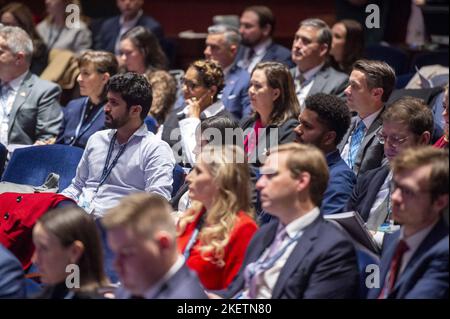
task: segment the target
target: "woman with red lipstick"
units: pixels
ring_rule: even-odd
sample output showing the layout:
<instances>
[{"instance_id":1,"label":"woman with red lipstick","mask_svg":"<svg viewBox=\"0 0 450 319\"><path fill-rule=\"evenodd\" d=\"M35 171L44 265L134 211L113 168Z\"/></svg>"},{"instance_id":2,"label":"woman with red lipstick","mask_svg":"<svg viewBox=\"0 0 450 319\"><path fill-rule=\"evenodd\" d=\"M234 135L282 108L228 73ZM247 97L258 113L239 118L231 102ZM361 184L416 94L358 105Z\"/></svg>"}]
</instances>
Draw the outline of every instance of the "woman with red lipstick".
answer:
<instances>
[{"instance_id":1,"label":"woman with red lipstick","mask_svg":"<svg viewBox=\"0 0 450 319\"><path fill-rule=\"evenodd\" d=\"M205 288L211 290L218 290L226 288L232 281L238 272L242 264L248 244L256 231L257 226L251 215L250 200L250 183L249 168L241 148L229 145L223 147L206 145L199 156L196 166L186 179L189 185L189 197L193 202L191 206L180 218L178 224L178 245L180 252L184 255L188 267L197 272L199 278Z\"/></svg>"},{"instance_id":2,"label":"woman with red lipstick","mask_svg":"<svg viewBox=\"0 0 450 319\"><path fill-rule=\"evenodd\" d=\"M264 159L269 149L277 145L295 141L295 134L294 129L298 124L297 118L300 112L300 107L295 92L293 79L290 72L283 64L276 62L264 62L258 64L252 72L249 91L249 95L253 112L250 117L243 120L240 125L244 130L244 148L250 163L260 166Z\"/></svg>"}]
</instances>

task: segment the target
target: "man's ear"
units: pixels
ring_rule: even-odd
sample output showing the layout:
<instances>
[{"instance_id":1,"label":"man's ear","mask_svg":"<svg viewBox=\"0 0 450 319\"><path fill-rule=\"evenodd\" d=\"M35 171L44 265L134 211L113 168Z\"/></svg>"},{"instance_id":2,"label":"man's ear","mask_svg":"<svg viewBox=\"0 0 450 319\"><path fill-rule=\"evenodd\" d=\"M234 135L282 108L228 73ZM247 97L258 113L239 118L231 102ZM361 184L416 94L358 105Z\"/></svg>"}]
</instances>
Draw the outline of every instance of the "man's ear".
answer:
<instances>
[{"instance_id":1,"label":"man's ear","mask_svg":"<svg viewBox=\"0 0 450 319\"><path fill-rule=\"evenodd\" d=\"M328 132L324 134L322 141L323 144L328 146L330 145L334 145L336 140L336 132L334 131L328 131Z\"/></svg>"},{"instance_id":2,"label":"man's ear","mask_svg":"<svg viewBox=\"0 0 450 319\"><path fill-rule=\"evenodd\" d=\"M231 46L230 44L229 50L230 48L230 52L233 57L235 57L239 48L238 45L234 44L232 44Z\"/></svg>"},{"instance_id":3,"label":"man's ear","mask_svg":"<svg viewBox=\"0 0 450 319\"><path fill-rule=\"evenodd\" d=\"M262 32L265 37L269 37L272 31L272 26L271 28L270 24L266 24L262 29Z\"/></svg>"},{"instance_id":4,"label":"man's ear","mask_svg":"<svg viewBox=\"0 0 450 319\"><path fill-rule=\"evenodd\" d=\"M297 191L302 191L310 185L311 177L310 173L306 172L301 172L298 177L297 180L298 181L297 186Z\"/></svg>"},{"instance_id":5,"label":"man's ear","mask_svg":"<svg viewBox=\"0 0 450 319\"><path fill-rule=\"evenodd\" d=\"M25 63L26 59L25 57L25 53L21 51L20 51L14 55L16 55L15 63L16 65L20 65L24 63Z\"/></svg>"},{"instance_id":6,"label":"man's ear","mask_svg":"<svg viewBox=\"0 0 450 319\"><path fill-rule=\"evenodd\" d=\"M432 204L436 209L436 211L441 212L449 205L449 194L442 194L436 198Z\"/></svg>"},{"instance_id":7,"label":"man's ear","mask_svg":"<svg viewBox=\"0 0 450 319\"><path fill-rule=\"evenodd\" d=\"M327 56L328 52L329 52L329 48L328 44L324 43L320 44L320 57L324 57Z\"/></svg>"},{"instance_id":8,"label":"man's ear","mask_svg":"<svg viewBox=\"0 0 450 319\"><path fill-rule=\"evenodd\" d=\"M140 115L143 109L141 105L133 105L132 107L131 105L130 111L132 115L136 115L136 116L140 117Z\"/></svg>"},{"instance_id":9,"label":"man's ear","mask_svg":"<svg viewBox=\"0 0 450 319\"><path fill-rule=\"evenodd\" d=\"M427 145L430 144L431 137L431 133L427 131L426 131L422 133L419 139L419 144L423 145Z\"/></svg>"},{"instance_id":10,"label":"man's ear","mask_svg":"<svg viewBox=\"0 0 450 319\"><path fill-rule=\"evenodd\" d=\"M380 100L381 102L384 91L383 88L375 88L371 90L372 96L373 96Z\"/></svg>"}]
</instances>

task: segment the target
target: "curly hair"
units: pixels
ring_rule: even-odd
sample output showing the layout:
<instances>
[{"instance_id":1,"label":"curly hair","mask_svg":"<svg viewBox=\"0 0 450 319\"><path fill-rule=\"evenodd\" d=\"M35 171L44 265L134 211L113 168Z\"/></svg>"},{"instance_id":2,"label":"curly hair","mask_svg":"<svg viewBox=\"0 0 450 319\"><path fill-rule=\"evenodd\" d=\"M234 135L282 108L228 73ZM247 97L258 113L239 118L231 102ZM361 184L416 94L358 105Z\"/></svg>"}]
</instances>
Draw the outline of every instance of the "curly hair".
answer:
<instances>
[{"instance_id":1,"label":"curly hair","mask_svg":"<svg viewBox=\"0 0 450 319\"><path fill-rule=\"evenodd\" d=\"M213 206L206 213L205 225L202 229L199 236L199 240L201 244L200 251L203 259L221 267L225 266L224 258L225 248L229 241L236 219L236 213L243 211L252 216L253 212L251 208L250 196L250 177L248 164L245 161L245 155L242 149L233 145L217 146L206 145L203 149L200 155L200 160L204 159L203 162L213 177L215 184L219 186ZM183 234L189 224L195 221L204 209L203 203L194 201L191 208L186 211L181 217L178 224L178 235Z\"/></svg>"},{"instance_id":2,"label":"curly hair","mask_svg":"<svg viewBox=\"0 0 450 319\"><path fill-rule=\"evenodd\" d=\"M207 88L211 88L213 86L217 86L217 91L213 99L214 103L218 98L218 94L221 92L225 85L224 80L224 74L222 69L217 62L210 60L198 60L189 65L188 69L192 68L196 70L198 75L198 79L201 83L201 84Z\"/></svg>"},{"instance_id":3,"label":"curly hair","mask_svg":"<svg viewBox=\"0 0 450 319\"><path fill-rule=\"evenodd\" d=\"M153 94L153 101L150 109L149 114L154 117L159 124L163 124L167 116L171 111L176 100L177 89L176 80L170 74L165 71L161 70L155 71L148 71L145 75L149 82L152 88Z\"/></svg>"}]
</instances>

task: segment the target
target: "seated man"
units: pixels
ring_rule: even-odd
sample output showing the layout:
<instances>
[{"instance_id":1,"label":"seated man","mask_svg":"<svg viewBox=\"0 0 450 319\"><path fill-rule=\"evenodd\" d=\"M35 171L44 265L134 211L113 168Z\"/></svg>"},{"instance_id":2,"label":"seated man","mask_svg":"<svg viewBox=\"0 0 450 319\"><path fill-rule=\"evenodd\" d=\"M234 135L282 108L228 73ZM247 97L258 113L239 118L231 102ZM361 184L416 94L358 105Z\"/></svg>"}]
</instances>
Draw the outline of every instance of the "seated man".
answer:
<instances>
[{"instance_id":1,"label":"seated man","mask_svg":"<svg viewBox=\"0 0 450 319\"><path fill-rule=\"evenodd\" d=\"M103 220L107 233L109 244L116 255L116 265L123 288L117 290L116 299L205 299L206 295L196 275L189 270L185 264L184 257L178 253L176 228L171 213L171 208L168 202L161 196L154 194L145 194L141 193L131 195L123 199L119 205L111 210Z\"/></svg>"},{"instance_id":2,"label":"seated man","mask_svg":"<svg viewBox=\"0 0 450 319\"><path fill-rule=\"evenodd\" d=\"M147 130L144 120L148 113L152 100L151 88L144 76L133 73L112 76L107 86L107 102L104 107L105 115L105 125L109 130L99 131L90 137L78 167L76 175L71 185L61 193L73 199L83 208L97 217L102 217L107 209L114 207L119 201L121 197L137 191L155 192L169 199L172 191L172 174L175 162L172 151L169 146Z\"/></svg>"},{"instance_id":3,"label":"seated man","mask_svg":"<svg viewBox=\"0 0 450 319\"><path fill-rule=\"evenodd\" d=\"M401 225L401 229L388 237L381 257L380 270L380 288L374 288L369 291L368 298L389 299L423 298L442 299L448 299L449 277L448 262L449 258L448 241L449 229L443 218L443 213L449 203L449 151L438 149L428 146L406 149L393 160L392 166L393 170L392 195L391 195L393 220Z\"/></svg>"},{"instance_id":4,"label":"seated man","mask_svg":"<svg viewBox=\"0 0 450 319\"><path fill-rule=\"evenodd\" d=\"M351 115L344 101L335 96L321 93L307 97L305 101L305 108L299 116L299 126L294 129L297 136L297 141L301 143L311 144L319 148L325 154L330 176L328 186L324 194L321 207L321 213L326 215L342 212L350 197L356 180L356 176L343 160L340 155L337 146L340 143L350 124Z\"/></svg>"},{"instance_id":5,"label":"seated man","mask_svg":"<svg viewBox=\"0 0 450 319\"><path fill-rule=\"evenodd\" d=\"M63 115L58 101L61 91L58 85L42 80L29 71L33 54L33 44L28 34L19 27L2 27L0 31L0 142L5 145L14 144L31 145L37 143L39 144L56 137L63 119Z\"/></svg>"},{"instance_id":6,"label":"seated man","mask_svg":"<svg viewBox=\"0 0 450 319\"><path fill-rule=\"evenodd\" d=\"M226 290L217 292L221 296L226 298L305 299L356 298L358 294L359 276L355 251L351 240L331 223L324 220L319 208L328 183L328 171L326 161L322 152L311 146L289 143L272 150L261 170L261 176L256 185L261 194L262 208L277 219L261 227L250 242L242 268L233 282ZM211 293L210 298L219 297Z\"/></svg>"},{"instance_id":7,"label":"seated man","mask_svg":"<svg viewBox=\"0 0 450 319\"><path fill-rule=\"evenodd\" d=\"M382 119L383 123L382 128L378 135L378 141L383 144L388 164L368 171L359 176L351 198L347 204L346 211L357 211L365 222L369 230L388 232L390 231L392 205L390 196L392 191L390 187L392 179L391 163L401 151L409 147L415 147L429 144L433 127L433 116L431 111L423 101L419 99L410 97L403 97L392 104L382 115Z\"/></svg>"},{"instance_id":8,"label":"seated man","mask_svg":"<svg viewBox=\"0 0 450 319\"><path fill-rule=\"evenodd\" d=\"M25 298L25 287L24 276L22 267L20 263L13 254L0 244L0 299L11 298Z\"/></svg>"}]
</instances>

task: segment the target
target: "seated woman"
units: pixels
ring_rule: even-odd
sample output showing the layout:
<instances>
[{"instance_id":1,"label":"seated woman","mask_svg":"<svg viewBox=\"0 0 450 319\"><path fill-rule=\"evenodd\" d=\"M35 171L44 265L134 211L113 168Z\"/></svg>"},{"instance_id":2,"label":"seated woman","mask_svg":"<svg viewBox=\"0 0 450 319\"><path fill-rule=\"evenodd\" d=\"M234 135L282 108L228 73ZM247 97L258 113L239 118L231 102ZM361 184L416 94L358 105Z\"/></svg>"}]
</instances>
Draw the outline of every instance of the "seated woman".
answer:
<instances>
[{"instance_id":1,"label":"seated woman","mask_svg":"<svg viewBox=\"0 0 450 319\"><path fill-rule=\"evenodd\" d=\"M222 70L216 62L208 60L198 60L191 64L188 68L185 75L183 87L184 98L186 102L186 106L180 109L173 110L169 115L163 125L161 138L169 144L173 148L177 162L182 162L186 166L193 166L195 162L195 157L193 151L196 145L195 130L202 120L215 116L224 116L230 118L234 118L225 108L222 102L218 99L218 95L222 90L224 86L224 75Z\"/></svg>"},{"instance_id":2,"label":"seated woman","mask_svg":"<svg viewBox=\"0 0 450 319\"><path fill-rule=\"evenodd\" d=\"M364 32L360 23L354 20L342 20L335 23L332 28L332 46L330 51L331 59L331 65L336 69L347 74L351 74L353 63L363 56L364 44Z\"/></svg>"},{"instance_id":3,"label":"seated woman","mask_svg":"<svg viewBox=\"0 0 450 319\"><path fill-rule=\"evenodd\" d=\"M27 32L33 42L33 54L31 62L30 71L39 76L47 66L48 62L48 49L44 42L37 32L33 20L33 16L29 7L22 3L16 2L11 2L0 9L0 23L6 26L16 26L21 28Z\"/></svg>"},{"instance_id":4,"label":"seated woman","mask_svg":"<svg viewBox=\"0 0 450 319\"><path fill-rule=\"evenodd\" d=\"M202 150L195 168L186 178L189 185L189 197L193 202L191 207L180 218L178 224L178 244L180 252L185 255L187 266L196 271L204 287L213 290L223 289L230 284L241 267L248 244L256 231L257 226L251 215L250 204L250 182L248 165L245 161L245 155L239 147L228 145L221 147L208 145Z\"/></svg>"},{"instance_id":5,"label":"seated woman","mask_svg":"<svg viewBox=\"0 0 450 319\"><path fill-rule=\"evenodd\" d=\"M445 122L444 133L444 134L434 145L435 147L440 148L448 148L449 146L449 115L448 111L449 103L449 85L447 84L445 88L444 98L443 103L443 109L442 116Z\"/></svg>"},{"instance_id":6,"label":"seated woman","mask_svg":"<svg viewBox=\"0 0 450 319\"><path fill-rule=\"evenodd\" d=\"M82 21L84 17L79 21L79 25L70 25L65 21L72 21L72 19L68 18L69 14L73 13L68 5L76 5L80 12L81 5L79 0L52 0L50 1L45 1L47 16L37 26L37 31L44 41L49 50L54 49L60 49L67 50L78 53L91 48L92 42L92 35L86 23ZM67 7L70 10L66 11Z\"/></svg>"},{"instance_id":7,"label":"seated woman","mask_svg":"<svg viewBox=\"0 0 450 319\"><path fill-rule=\"evenodd\" d=\"M104 273L102 247L96 225L92 217L79 208L74 206L51 210L40 218L33 229L33 242L35 246L35 251L33 257L33 262L41 275L41 280L46 286L41 294L35 297L41 299L78 299L101 298L103 294L102 290L108 287L108 281Z\"/></svg>"},{"instance_id":8,"label":"seated woman","mask_svg":"<svg viewBox=\"0 0 450 319\"><path fill-rule=\"evenodd\" d=\"M244 132L244 149L247 154L250 163L259 166L263 162L268 150L277 145L291 142L295 140L295 134L293 130L298 124L297 119L300 111L300 107L295 92L293 79L290 72L283 64L276 62L263 62L256 65L252 73L249 91L249 95L253 111L250 117L243 119L240 124Z\"/></svg>"},{"instance_id":9,"label":"seated woman","mask_svg":"<svg viewBox=\"0 0 450 319\"><path fill-rule=\"evenodd\" d=\"M78 62L80 73L77 80L80 87L80 94L86 97L84 97L70 101L68 105L64 108L64 120L57 138L56 143L76 146L84 148L90 136L100 130L104 129L104 123L105 117L103 109L106 100L105 87L110 77L116 74L118 70L118 64L113 54L108 52L98 51L87 51L79 57Z\"/></svg>"}]
</instances>

